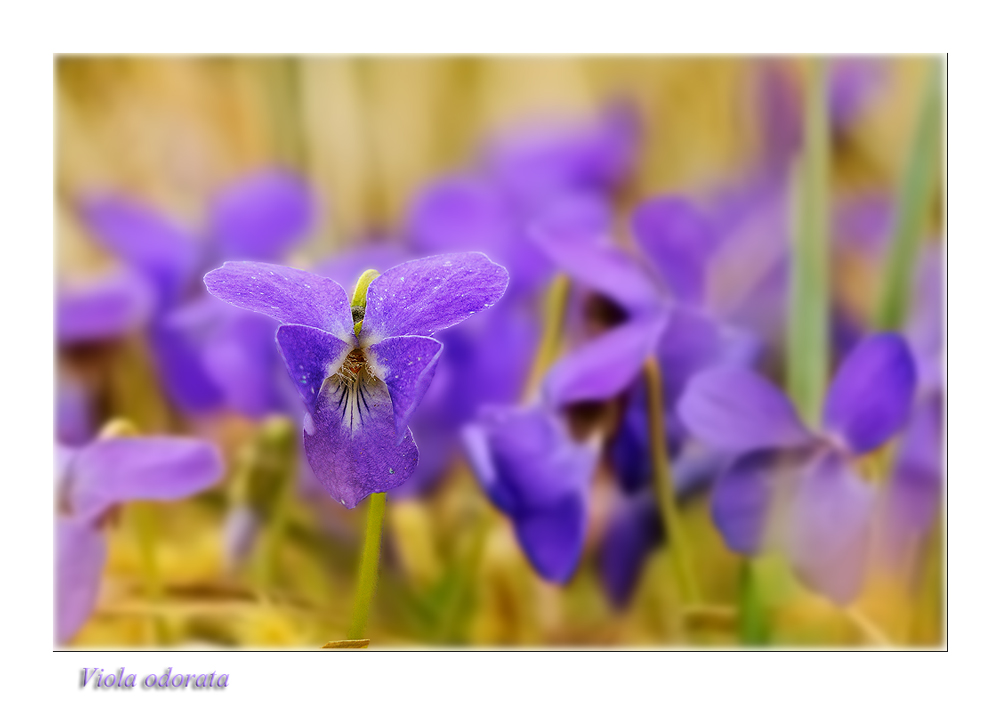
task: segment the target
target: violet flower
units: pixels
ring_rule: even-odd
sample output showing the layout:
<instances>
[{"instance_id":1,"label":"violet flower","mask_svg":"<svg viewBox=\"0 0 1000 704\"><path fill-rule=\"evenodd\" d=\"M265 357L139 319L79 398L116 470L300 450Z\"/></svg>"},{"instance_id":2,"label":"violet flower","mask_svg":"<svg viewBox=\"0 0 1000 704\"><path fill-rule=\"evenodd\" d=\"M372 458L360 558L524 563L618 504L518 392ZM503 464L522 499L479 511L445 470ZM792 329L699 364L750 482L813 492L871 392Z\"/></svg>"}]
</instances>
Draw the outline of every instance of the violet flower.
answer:
<instances>
[{"instance_id":1,"label":"violet flower","mask_svg":"<svg viewBox=\"0 0 1000 704\"><path fill-rule=\"evenodd\" d=\"M275 380L283 380L271 341L275 326L271 321L220 304L200 290L199 274L227 259L280 259L310 229L314 210L310 192L296 176L280 170L262 170L231 185L218 194L210 204L205 231L199 239L167 218L138 202L116 195L86 198L81 205L81 215L97 239L146 281L154 293L153 314L148 327L149 342L164 391L177 406L189 413L209 412L225 406L255 418L286 408L285 399Z\"/></svg>"},{"instance_id":2,"label":"violet flower","mask_svg":"<svg viewBox=\"0 0 1000 704\"><path fill-rule=\"evenodd\" d=\"M915 363L905 341L898 334L885 333L868 336L844 360L830 386L823 412L823 429L818 433L807 429L784 393L750 370L731 368L709 370L690 380L678 410L691 432L711 446L740 455L718 480L712 499L713 520L732 550L749 555L774 547L785 552L802 583L840 603L850 602L860 591L866 567L874 491L853 469L860 458L885 443L902 428L909 414L917 379Z\"/></svg>"},{"instance_id":3,"label":"violet flower","mask_svg":"<svg viewBox=\"0 0 1000 704\"><path fill-rule=\"evenodd\" d=\"M588 341L556 363L545 381L546 398L555 405L610 398L625 390L639 375L644 361L655 353L662 361L668 400L676 397L689 376L707 366L752 358L756 347L750 335L721 323L702 307L706 270L715 236L709 222L685 199L667 196L645 202L632 218L636 239L649 268L605 237L611 228L610 213L602 202L590 199L564 201L536 222L535 238L550 257L575 280L612 300L625 314L625 322Z\"/></svg>"},{"instance_id":4,"label":"violet flower","mask_svg":"<svg viewBox=\"0 0 1000 704\"><path fill-rule=\"evenodd\" d=\"M204 276L208 291L227 303L276 318L281 324L275 336L282 355L308 410L304 422L304 443L308 463L327 492L350 509L370 493L384 492L401 484L414 472L419 454L407 424L432 380L443 344L429 336L497 303L509 282L507 272L480 253L433 256L401 264L382 273L368 284L365 309L352 311L346 291L338 283L321 276L286 267L250 262L229 262ZM361 325L355 333L356 314Z\"/></svg>"},{"instance_id":5,"label":"violet flower","mask_svg":"<svg viewBox=\"0 0 1000 704\"><path fill-rule=\"evenodd\" d=\"M589 485L597 464L597 451L595 447L575 442L559 417L541 405L529 408L489 407L482 409L477 421L463 429L463 442L473 472L494 505L512 519L519 542L537 573L549 581L564 583L570 579L582 554L586 527Z\"/></svg>"},{"instance_id":6,"label":"violet flower","mask_svg":"<svg viewBox=\"0 0 1000 704\"><path fill-rule=\"evenodd\" d=\"M199 440L161 437L103 439L75 449L56 446L56 577L55 632L57 643L67 643L86 621L96 603L101 574L106 559L107 547L102 527L112 509L125 502L139 500L178 500L199 492L217 483L224 473L220 454L212 445Z\"/></svg>"}]
</instances>

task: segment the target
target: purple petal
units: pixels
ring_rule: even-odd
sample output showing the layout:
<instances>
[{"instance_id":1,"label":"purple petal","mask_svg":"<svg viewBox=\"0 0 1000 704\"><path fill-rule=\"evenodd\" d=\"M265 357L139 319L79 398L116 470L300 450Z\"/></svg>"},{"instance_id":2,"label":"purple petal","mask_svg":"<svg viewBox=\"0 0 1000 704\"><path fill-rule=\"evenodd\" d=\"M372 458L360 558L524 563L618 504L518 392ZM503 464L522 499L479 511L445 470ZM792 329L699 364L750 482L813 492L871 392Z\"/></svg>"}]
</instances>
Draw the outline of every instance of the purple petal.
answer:
<instances>
[{"instance_id":1,"label":"purple petal","mask_svg":"<svg viewBox=\"0 0 1000 704\"><path fill-rule=\"evenodd\" d=\"M633 216L633 229L637 240L679 300L696 305L702 301L705 287L705 266L717 236L709 220L704 216L688 201L679 197L663 197L646 201L637 208Z\"/></svg>"},{"instance_id":2,"label":"purple petal","mask_svg":"<svg viewBox=\"0 0 1000 704\"><path fill-rule=\"evenodd\" d=\"M463 321L475 313L493 306L506 290L509 278L506 270L480 253L461 253L436 255L404 263L386 271L370 283L361 335L364 344L369 345L387 338L405 335L427 336Z\"/></svg>"},{"instance_id":3,"label":"purple petal","mask_svg":"<svg viewBox=\"0 0 1000 704\"><path fill-rule=\"evenodd\" d=\"M482 410L477 423L466 429L463 437L472 467L484 488L502 510L513 513L547 506L572 493L580 493L588 483L596 466L597 457L594 449L573 441L561 420L546 408L538 406L530 408L488 407Z\"/></svg>"},{"instance_id":4,"label":"purple petal","mask_svg":"<svg viewBox=\"0 0 1000 704\"><path fill-rule=\"evenodd\" d=\"M717 368L699 374L689 381L679 403L678 410L681 418L690 432L710 446L720 450L738 453L761 449L797 447L809 443L813 438L802 423L788 398L767 380L751 371L738 368Z\"/></svg>"},{"instance_id":5,"label":"purple petal","mask_svg":"<svg viewBox=\"0 0 1000 704\"><path fill-rule=\"evenodd\" d=\"M295 174L277 168L256 173L229 186L213 200L210 216L210 225L222 259L270 260L283 258L286 252L308 232L313 223L315 211L312 196L306 183Z\"/></svg>"},{"instance_id":6,"label":"purple petal","mask_svg":"<svg viewBox=\"0 0 1000 704\"><path fill-rule=\"evenodd\" d=\"M931 399L919 405L900 443L899 455L889 484L886 532L889 545L898 553L904 549L908 542L919 539L929 529L940 510L943 478L942 473L942 424L940 399Z\"/></svg>"},{"instance_id":7,"label":"purple petal","mask_svg":"<svg viewBox=\"0 0 1000 704\"><path fill-rule=\"evenodd\" d=\"M56 438L59 443L76 446L82 445L91 439L95 431L90 397L86 388L69 376L58 375L56 385L55 420Z\"/></svg>"},{"instance_id":8,"label":"purple petal","mask_svg":"<svg viewBox=\"0 0 1000 704\"><path fill-rule=\"evenodd\" d=\"M544 382L545 396L554 405L564 405L579 401L609 399L622 391L640 374L643 363L653 352L665 325L665 316L648 315L631 321L608 331L558 361L550 370Z\"/></svg>"},{"instance_id":9,"label":"purple petal","mask_svg":"<svg viewBox=\"0 0 1000 704\"><path fill-rule=\"evenodd\" d=\"M496 179L519 207L529 212L553 198L570 193L607 191L619 183L632 168L638 134L637 116L629 104L613 103L608 106L598 120L585 124L552 121L518 125L514 129L492 141L486 152L486 166L491 176Z\"/></svg>"},{"instance_id":10,"label":"purple petal","mask_svg":"<svg viewBox=\"0 0 1000 704\"><path fill-rule=\"evenodd\" d=\"M354 347L330 333L315 327L300 325L281 325L276 332L276 339L289 374L311 413L316 412L316 402L326 380L339 374L347 357Z\"/></svg>"},{"instance_id":11,"label":"purple petal","mask_svg":"<svg viewBox=\"0 0 1000 704\"><path fill-rule=\"evenodd\" d=\"M803 468L812 456L807 451L765 450L748 453L741 456L721 474L715 486L711 502L713 520L730 549L741 554L753 555L775 546L780 541L782 530L780 513Z\"/></svg>"},{"instance_id":12,"label":"purple petal","mask_svg":"<svg viewBox=\"0 0 1000 704\"><path fill-rule=\"evenodd\" d=\"M166 437L140 437L100 440L82 449L70 467L70 500L74 515L86 520L94 520L116 504L138 500L178 500L207 489L221 480L224 468L220 454L214 446L201 440Z\"/></svg>"},{"instance_id":13,"label":"purple petal","mask_svg":"<svg viewBox=\"0 0 1000 704\"><path fill-rule=\"evenodd\" d=\"M874 492L852 469L838 453L825 452L814 459L803 475L790 510L788 536L789 555L796 573L806 586L825 595L838 604L847 604L856 597L862 586L868 555L870 518L874 500Z\"/></svg>"},{"instance_id":14,"label":"purple petal","mask_svg":"<svg viewBox=\"0 0 1000 704\"><path fill-rule=\"evenodd\" d=\"M679 306L673 309L666 328L658 343L657 354L662 370L667 406L675 407L689 380L698 372L717 366L737 366L750 367L760 353L760 344L751 334L739 329L727 326L691 307Z\"/></svg>"},{"instance_id":15,"label":"purple petal","mask_svg":"<svg viewBox=\"0 0 1000 704\"><path fill-rule=\"evenodd\" d=\"M104 536L87 521L59 516L56 521L55 610L55 635L57 643L64 644L70 642L75 635L88 619L96 603L101 576L106 559L107 548Z\"/></svg>"},{"instance_id":16,"label":"purple petal","mask_svg":"<svg viewBox=\"0 0 1000 704\"><path fill-rule=\"evenodd\" d=\"M432 379L443 349L442 343L434 338L414 336L401 336L387 339L368 347L369 361L379 377L385 381L392 399L396 428L397 441L401 441L405 434L409 420L423 397Z\"/></svg>"},{"instance_id":17,"label":"purple petal","mask_svg":"<svg viewBox=\"0 0 1000 704\"><path fill-rule=\"evenodd\" d=\"M507 251L515 224L499 191L485 181L473 177L457 176L437 180L420 193L408 218L412 241L423 251L443 253L471 247L493 256L499 256Z\"/></svg>"},{"instance_id":18,"label":"purple petal","mask_svg":"<svg viewBox=\"0 0 1000 704\"><path fill-rule=\"evenodd\" d=\"M321 276L289 267L252 262L226 262L223 266L208 273L204 278L209 292L227 303L272 317L286 324L306 325L326 330L345 342L354 342L353 322L348 295L338 283Z\"/></svg>"},{"instance_id":19,"label":"purple petal","mask_svg":"<svg viewBox=\"0 0 1000 704\"><path fill-rule=\"evenodd\" d=\"M605 592L614 606L619 609L627 606L638 583L648 557L664 540L663 525L654 496L648 491L622 502L614 511L598 557L601 582Z\"/></svg>"},{"instance_id":20,"label":"purple petal","mask_svg":"<svg viewBox=\"0 0 1000 704\"><path fill-rule=\"evenodd\" d=\"M910 320L906 330L906 335L913 352L918 368L920 386L922 390L934 391L942 388L942 378L943 366L941 357L942 345L944 289L942 280L943 270L942 251L939 243L926 246L921 258L914 286L913 301Z\"/></svg>"},{"instance_id":21,"label":"purple petal","mask_svg":"<svg viewBox=\"0 0 1000 704\"><path fill-rule=\"evenodd\" d=\"M156 287L161 305L174 300L180 295L192 276L199 257L198 243L166 218L139 203L120 196L88 198L81 205L81 215L87 226L101 243L123 260L150 278Z\"/></svg>"},{"instance_id":22,"label":"purple petal","mask_svg":"<svg viewBox=\"0 0 1000 704\"><path fill-rule=\"evenodd\" d=\"M415 470L418 460L418 450L408 429L401 442L397 442L392 400L385 384L380 381L362 378L358 384L335 376L323 388L316 401L316 411L305 418L304 442L307 459L316 477L329 495L348 508L353 508L369 494L385 492L405 482Z\"/></svg>"},{"instance_id":23,"label":"purple petal","mask_svg":"<svg viewBox=\"0 0 1000 704\"><path fill-rule=\"evenodd\" d=\"M560 204L532 223L531 238L557 266L575 280L594 290L601 292L630 312L639 313L663 308L663 297L654 282L637 260L602 235L610 229L610 214L600 209L608 210L606 206L592 199L576 199Z\"/></svg>"},{"instance_id":24,"label":"purple petal","mask_svg":"<svg viewBox=\"0 0 1000 704\"><path fill-rule=\"evenodd\" d=\"M571 578L579 562L583 549L586 525L586 511L585 494L572 493L552 504L516 515L514 519L515 529L520 545L538 574L545 579L563 585Z\"/></svg>"},{"instance_id":25,"label":"purple petal","mask_svg":"<svg viewBox=\"0 0 1000 704\"><path fill-rule=\"evenodd\" d=\"M917 381L914 361L903 338L893 333L871 335L856 346L841 365L831 384L824 409L824 425L827 431L842 439L858 454L864 454L885 442L901 428L909 413Z\"/></svg>"},{"instance_id":26,"label":"purple petal","mask_svg":"<svg viewBox=\"0 0 1000 704\"><path fill-rule=\"evenodd\" d=\"M252 418L261 418L272 412L278 412L284 408L284 396L277 387L286 379L280 364L275 342L277 324L271 319L261 315L240 310L226 305L227 313L204 348L203 357L205 370L221 393L226 407Z\"/></svg>"},{"instance_id":27,"label":"purple petal","mask_svg":"<svg viewBox=\"0 0 1000 704\"><path fill-rule=\"evenodd\" d=\"M856 119L884 82L887 67L881 60L868 57L839 58L832 62L829 78L829 108L831 112L831 122L834 130L844 130Z\"/></svg>"},{"instance_id":28,"label":"purple petal","mask_svg":"<svg viewBox=\"0 0 1000 704\"><path fill-rule=\"evenodd\" d=\"M204 351L210 347L208 343L226 313L224 304L208 296L203 296L190 303L172 310L166 315L155 321L149 331L149 339L161 387L172 402L187 414L194 414L215 411L223 401L222 393L205 366Z\"/></svg>"},{"instance_id":29,"label":"purple petal","mask_svg":"<svg viewBox=\"0 0 1000 704\"><path fill-rule=\"evenodd\" d=\"M143 325L148 318L153 306L153 293L147 281L131 270L123 270L84 285L60 287L57 295L56 322L56 339L58 344L70 344L94 342L121 337Z\"/></svg>"},{"instance_id":30,"label":"purple petal","mask_svg":"<svg viewBox=\"0 0 1000 704\"><path fill-rule=\"evenodd\" d=\"M888 195L876 192L863 194L846 199L836 203L833 231L837 245L846 244L856 247L873 256L882 250L883 245L888 241L895 213L892 199Z\"/></svg>"}]
</instances>

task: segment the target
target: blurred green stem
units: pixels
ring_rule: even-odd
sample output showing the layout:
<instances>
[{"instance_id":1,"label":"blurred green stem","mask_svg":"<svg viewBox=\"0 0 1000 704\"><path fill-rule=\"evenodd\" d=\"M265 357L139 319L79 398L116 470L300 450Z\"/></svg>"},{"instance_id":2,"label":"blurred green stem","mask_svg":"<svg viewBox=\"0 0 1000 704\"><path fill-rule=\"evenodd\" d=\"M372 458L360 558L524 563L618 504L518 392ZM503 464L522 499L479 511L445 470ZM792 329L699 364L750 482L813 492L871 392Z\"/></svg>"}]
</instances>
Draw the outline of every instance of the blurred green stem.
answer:
<instances>
[{"instance_id":1,"label":"blurred green stem","mask_svg":"<svg viewBox=\"0 0 1000 704\"><path fill-rule=\"evenodd\" d=\"M293 492L294 480L297 469L297 452L296 429L292 422L284 417L277 416L267 420L262 426L255 444L251 460L248 494L251 508L266 524L258 549L255 575L258 585L265 594L274 587L279 568L280 549L285 535Z\"/></svg>"},{"instance_id":2,"label":"blurred green stem","mask_svg":"<svg viewBox=\"0 0 1000 704\"><path fill-rule=\"evenodd\" d=\"M685 607L701 602L699 590L689 560L686 543L675 499L675 493L667 445L661 370L655 357L649 357L644 366L647 393L650 449L656 495L669 544L669 553Z\"/></svg>"},{"instance_id":3,"label":"blurred green stem","mask_svg":"<svg viewBox=\"0 0 1000 704\"><path fill-rule=\"evenodd\" d=\"M549 370L558 354L563 322L570 288L570 281L566 274L558 274L553 279L546 292L543 307L543 323L544 327L524 392L524 401L531 401L537 394L545 374Z\"/></svg>"},{"instance_id":4,"label":"blurred green stem","mask_svg":"<svg viewBox=\"0 0 1000 704\"><path fill-rule=\"evenodd\" d=\"M876 325L883 329L897 329L903 325L907 317L910 300L912 275L932 202L939 158L939 142L942 115L941 94L941 67L936 58L928 73L919 117L911 143L897 201L899 207L885 264L876 318Z\"/></svg>"},{"instance_id":5,"label":"blurred green stem","mask_svg":"<svg viewBox=\"0 0 1000 704\"><path fill-rule=\"evenodd\" d=\"M787 339L787 388L803 417L813 424L818 422L827 382L828 358L829 259L828 254L829 208L828 204L830 147L827 102L827 72L824 59L809 59L806 84L804 152L794 174L796 219L792 222L790 311Z\"/></svg>"},{"instance_id":6,"label":"blurred green stem","mask_svg":"<svg viewBox=\"0 0 1000 704\"><path fill-rule=\"evenodd\" d=\"M372 599L377 587L382 526L386 502L386 493L375 493L370 496L365 536L358 576L351 622L346 636L349 641L363 638L367 623Z\"/></svg>"}]
</instances>

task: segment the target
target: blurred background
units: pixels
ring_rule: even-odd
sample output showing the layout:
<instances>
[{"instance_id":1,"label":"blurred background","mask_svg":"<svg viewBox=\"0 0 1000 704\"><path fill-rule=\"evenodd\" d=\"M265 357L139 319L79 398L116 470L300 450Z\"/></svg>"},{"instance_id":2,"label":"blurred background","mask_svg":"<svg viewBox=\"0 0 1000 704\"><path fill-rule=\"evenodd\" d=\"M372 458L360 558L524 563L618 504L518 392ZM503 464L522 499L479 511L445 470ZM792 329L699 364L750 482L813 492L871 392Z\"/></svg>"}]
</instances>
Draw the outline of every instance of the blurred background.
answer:
<instances>
[{"instance_id":1,"label":"blurred background","mask_svg":"<svg viewBox=\"0 0 1000 704\"><path fill-rule=\"evenodd\" d=\"M534 253L524 233L537 215L566 194L600 195L614 210L616 240L628 246L630 212L646 199L671 193L692 199L722 223L739 220L760 239L759 253L789 229L788 174L800 141L806 60L794 57L64 57L56 60L56 441L63 447L86 447L112 419L128 419L142 435L192 435L219 447L226 468L222 482L174 502L125 502L99 522L108 550L90 613L66 643L73 646L312 647L343 636L350 618L365 511L348 511L325 495L300 456L302 408L273 343L274 324L260 316L221 310L204 293L201 276L228 258L267 260L328 275L350 291L359 273L442 251L483 250L513 273L510 301L441 337L449 351L412 425L422 455L418 474L388 497L379 586L368 629L374 647L750 645L740 614L745 560L728 549L712 522L709 484L690 491L681 506L692 560L706 604L695 613L682 612L662 539L643 546L623 585L607 575L605 553L621 496L606 452L589 490L586 538L573 577L558 584L541 577L525 555L507 516L493 506L467 465L460 433L485 405L524 403L537 390L547 284L559 269ZM829 58L831 289L844 336L871 321L926 85L936 62L927 57ZM874 573L852 606L837 605L798 584L772 556L781 586L766 604L767 643L810 646L935 645L942 635L940 517L936 514L904 576ZM782 331L743 310L729 319L756 329L768 350L760 366L780 377ZM761 263L734 255L714 273L721 296L742 297L740 279ZM928 249L942 249L942 179L937 174L921 238ZM468 187L487 189L489 204L463 198ZM575 290L568 307L593 312ZM163 264L183 250L184 266ZM183 245L157 249L158 237Z\"/></svg>"}]
</instances>

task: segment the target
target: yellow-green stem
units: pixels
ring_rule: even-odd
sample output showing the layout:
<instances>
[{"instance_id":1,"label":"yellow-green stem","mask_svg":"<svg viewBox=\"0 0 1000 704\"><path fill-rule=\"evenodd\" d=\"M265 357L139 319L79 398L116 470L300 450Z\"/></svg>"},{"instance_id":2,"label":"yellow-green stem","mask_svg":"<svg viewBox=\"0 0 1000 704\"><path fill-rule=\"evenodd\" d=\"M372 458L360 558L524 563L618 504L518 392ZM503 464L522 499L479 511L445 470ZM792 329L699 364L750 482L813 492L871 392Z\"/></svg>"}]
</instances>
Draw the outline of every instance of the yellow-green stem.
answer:
<instances>
[{"instance_id":1,"label":"yellow-green stem","mask_svg":"<svg viewBox=\"0 0 1000 704\"><path fill-rule=\"evenodd\" d=\"M537 393L545 374L551 366L558 354L563 321L570 288L569 278L564 274L559 274L553 279L546 292L543 311L544 327L524 392L524 401L530 401Z\"/></svg>"},{"instance_id":2,"label":"yellow-green stem","mask_svg":"<svg viewBox=\"0 0 1000 704\"><path fill-rule=\"evenodd\" d=\"M359 568L352 618L347 634L347 640L361 639L364 634L368 619L371 603L377 587L382 526L386 502L387 493L378 493L370 495L365 536Z\"/></svg>"},{"instance_id":3,"label":"yellow-green stem","mask_svg":"<svg viewBox=\"0 0 1000 704\"><path fill-rule=\"evenodd\" d=\"M133 528L138 541L141 571L145 591L150 602L156 605L163 604L165 597L165 590L156 555L156 522L155 507L147 503L137 502L127 506L126 517ZM119 417L108 422L100 432L100 439L138 436L138 428L130 421ZM169 631L167 623L162 615L151 616L156 642L163 643L169 641Z\"/></svg>"},{"instance_id":4,"label":"yellow-green stem","mask_svg":"<svg viewBox=\"0 0 1000 704\"><path fill-rule=\"evenodd\" d=\"M691 567L675 498L674 486L667 444L661 372L657 360L650 356L644 366L647 395L650 449L655 490L660 511L669 543L669 553L684 604L688 606L700 603L701 599L695 576Z\"/></svg>"}]
</instances>

